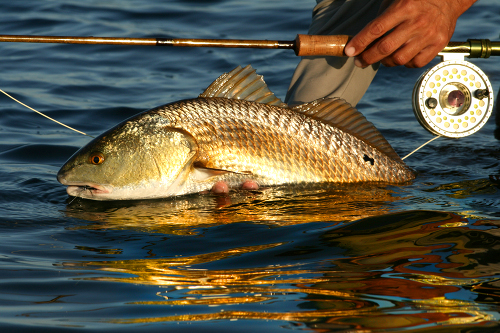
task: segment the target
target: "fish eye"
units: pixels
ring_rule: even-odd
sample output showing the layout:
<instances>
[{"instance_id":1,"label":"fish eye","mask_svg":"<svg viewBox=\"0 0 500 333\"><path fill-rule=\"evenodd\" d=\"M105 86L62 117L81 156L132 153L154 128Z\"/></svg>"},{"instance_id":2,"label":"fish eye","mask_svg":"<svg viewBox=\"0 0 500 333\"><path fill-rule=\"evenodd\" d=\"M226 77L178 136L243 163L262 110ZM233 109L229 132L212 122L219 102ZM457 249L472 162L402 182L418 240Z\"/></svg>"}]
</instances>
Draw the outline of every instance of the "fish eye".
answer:
<instances>
[{"instance_id":1,"label":"fish eye","mask_svg":"<svg viewBox=\"0 0 500 333\"><path fill-rule=\"evenodd\" d=\"M103 163L105 159L103 155L99 153L93 153L92 155L91 153L89 160L91 164L98 165Z\"/></svg>"}]
</instances>

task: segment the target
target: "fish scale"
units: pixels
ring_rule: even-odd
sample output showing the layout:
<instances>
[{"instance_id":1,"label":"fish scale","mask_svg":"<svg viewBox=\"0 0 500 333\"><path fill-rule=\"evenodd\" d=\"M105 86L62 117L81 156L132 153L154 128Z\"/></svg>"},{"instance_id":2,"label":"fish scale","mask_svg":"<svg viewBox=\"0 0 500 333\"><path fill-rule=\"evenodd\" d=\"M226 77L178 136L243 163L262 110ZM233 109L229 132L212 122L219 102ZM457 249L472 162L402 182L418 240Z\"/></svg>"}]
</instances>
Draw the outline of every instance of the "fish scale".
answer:
<instances>
[{"instance_id":1,"label":"fish scale","mask_svg":"<svg viewBox=\"0 0 500 333\"><path fill-rule=\"evenodd\" d=\"M404 183L414 178L415 174L400 158L377 129L345 101L338 99L322 99L290 108L271 93L262 79L248 66L222 75L209 86L198 98L180 101L154 108L124 121L95 139L76 153L58 172L58 181L68 185L68 194L99 200L138 199L164 197L208 190L217 182L223 180L231 186L238 186L246 180L252 180L261 185L295 184L317 182L334 182L338 183L371 182Z\"/></svg>"},{"instance_id":2,"label":"fish scale","mask_svg":"<svg viewBox=\"0 0 500 333\"><path fill-rule=\"evenodd\" d=\"M256 180L265 179L268 185L290 182L305 182L309 181L324 182L383 181L391 181L392 175L381 176L378 168L366 168L367 162L361 158L366 154L384 159L381 153L367 145L362 145L353 136L287 109L274 106L260 105L242 100L230 100L221 98L203 99L184 100L181 107L168 105L152 111L169 120L172 127L180 128L192 134L201 149L200 155L207 157L200 160L211 161L204 166L215 169L232 170L238 172L248 171L243 166L249 166L260 171L255 173ZM226 152L235 152L240 157L237 165L227 163ZM307 158L312 150L316 159ZM316 136L316 140L309 140L313 132ZM267 168L258 168L264 162ZM225 151L220 145L227 147ZM356 159L352 156L362 156Z\"/></svg>"}]
</instances>

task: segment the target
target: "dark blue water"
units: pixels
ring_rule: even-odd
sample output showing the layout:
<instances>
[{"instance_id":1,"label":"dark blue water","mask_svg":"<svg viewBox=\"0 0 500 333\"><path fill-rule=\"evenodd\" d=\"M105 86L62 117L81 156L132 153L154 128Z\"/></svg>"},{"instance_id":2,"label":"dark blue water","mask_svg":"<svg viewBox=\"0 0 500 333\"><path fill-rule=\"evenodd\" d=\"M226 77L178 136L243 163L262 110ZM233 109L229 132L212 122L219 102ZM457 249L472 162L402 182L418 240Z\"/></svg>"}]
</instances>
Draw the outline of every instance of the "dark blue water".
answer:
<instances>
[{"instance_id":1,"label":"dark blue water","mask_svg":"<svg viewBox=\"0 0 500 333\"><path fill-rule=\"evenodd\" d=\"M65 160L89 139L49 121L6 98L0 96L0 328L2 332L44 331L185 331L272 332L298 330L353 332L409 330L431 332L485 332L498 330L500 295L500 188L487 177L499 172L500 152L493 119L477 134L457 140L440 138L406 160L420 175L408 186L377 186L315 187L305 190L286 186L251 192L234 192L227 196L197 195L154 201L106 203L69 199L54 177ZM222 73L240 65L252 64L278 96L283 97L298 59L289 50L247 50L1 43L0 48L0 87L32 107L94 136L132 114L169 102L194 97ZM314 1L133 1L45 1L5 1L0 4L0 34L19 34L140 37L291 39L307 30ZM413 86L423 70L383 67L358 107L383 133L401 156L433 137L416 122L410 105ZM460 19L454 39L480 38L499 39L500 5L494 0L481 0ZM499 59L473 60L489 76L496 90L500 85Z\"/></svg>"}]
</instances>

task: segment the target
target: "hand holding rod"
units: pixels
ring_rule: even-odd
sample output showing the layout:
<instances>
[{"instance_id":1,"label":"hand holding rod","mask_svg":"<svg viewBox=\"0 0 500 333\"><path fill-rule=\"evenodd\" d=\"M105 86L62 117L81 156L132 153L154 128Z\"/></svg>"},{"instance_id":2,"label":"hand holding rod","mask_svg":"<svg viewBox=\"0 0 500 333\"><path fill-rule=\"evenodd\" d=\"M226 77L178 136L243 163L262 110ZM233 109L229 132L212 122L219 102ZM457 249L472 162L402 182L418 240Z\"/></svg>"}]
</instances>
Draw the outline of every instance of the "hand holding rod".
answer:
<instances>
[{"instance_id":1,"label":"hand holding rod","mask_svg":"<svg viewBox=\"0 0 500 333\"><path fill-rule=\"evenodd\" d=\"M351 36L344 35L308 35L298 34L295 40L289 41L265 40L242 40L220 39L183 39L161 38L86 37L64 36L44 36L22 35L0 35L0 42L46 43L86 44L151 46L196 47L248 48L277 49L293 49L298 56L345 56L344 49ZM450 42L442 52L447 53L463 53L470 58L496 56L500 55L500 42L492 42L486 39L478 40L469 39L467 42Z\"/></svg>"}]
</instances>

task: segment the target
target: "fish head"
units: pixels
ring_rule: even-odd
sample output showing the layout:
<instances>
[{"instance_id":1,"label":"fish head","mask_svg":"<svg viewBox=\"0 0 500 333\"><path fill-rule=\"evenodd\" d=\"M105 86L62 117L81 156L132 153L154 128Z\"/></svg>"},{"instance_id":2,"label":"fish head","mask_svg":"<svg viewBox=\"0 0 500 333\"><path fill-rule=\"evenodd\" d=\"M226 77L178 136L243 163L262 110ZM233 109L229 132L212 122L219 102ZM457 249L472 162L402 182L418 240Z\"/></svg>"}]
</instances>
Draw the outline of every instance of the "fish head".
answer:
<instances>
[{"instance_id":1,"label":"fish head","mask_svg":"<svg viewBox=\"0 0 500 333\"><path fill-rule=\"evenodd\" d=\"M60 169L57 176L58 181L64 185L68 185L66 192L70 195L95 200L130 200L163 197L176 194L185 182L192 167L192 162L197 151L196 143L193 137L182 130L158 125L145 124L133 119L120 124L97 137L74 154Z\"/></svg>"}]
</instances>

